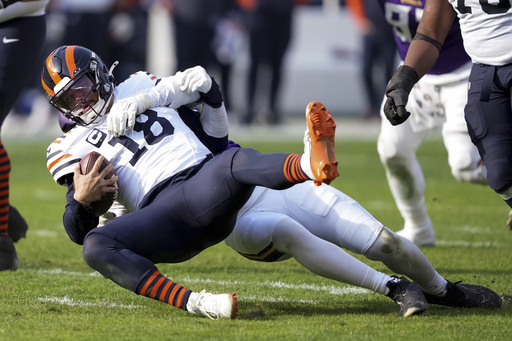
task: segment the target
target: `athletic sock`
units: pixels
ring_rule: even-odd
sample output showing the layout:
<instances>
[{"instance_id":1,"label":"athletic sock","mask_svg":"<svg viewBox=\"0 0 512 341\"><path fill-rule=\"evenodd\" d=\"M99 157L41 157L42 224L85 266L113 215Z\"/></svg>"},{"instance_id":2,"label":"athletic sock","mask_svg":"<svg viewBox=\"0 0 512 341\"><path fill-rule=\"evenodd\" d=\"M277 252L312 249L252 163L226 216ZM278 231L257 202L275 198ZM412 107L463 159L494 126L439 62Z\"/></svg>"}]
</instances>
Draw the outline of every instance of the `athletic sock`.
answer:
<instances>
[{"instance_id":1,"label":"athletic sock","mask_svg":"<svg viewBox=\"0 0 512 341\"><path fill-rule=\"evenodd\" d=\"M160 301L185 310L190 294L193 292L176 283L162 275L157 269L145 280L142 280L139 291L138 287L136 293L140 295L155 299Z\"/></svg>"},{"instance_id":2,"label":"athletic sock","mask_svg":"<svg viewBox=\"0 0 512 341\"><path fill-rule=\"evenodd\" d=\"M295 154L290 154L286 159L283 167L283 171L286 178L289 182L294 183L301 183L311 179L307 175L303 170L301 166L301 160L302 156Z\"/></svg>"},{"instance_id":3,"label":"athletic sock","mask_svg":"<svg viewBox=\"0 0 512 341\"><path fill-rule=\"evenodd\" d=\"M9 180L11 165L9 157L1 141L0 142L0 235L8 235L8 228L9 206Z\"/></svg>"}]
</instances>

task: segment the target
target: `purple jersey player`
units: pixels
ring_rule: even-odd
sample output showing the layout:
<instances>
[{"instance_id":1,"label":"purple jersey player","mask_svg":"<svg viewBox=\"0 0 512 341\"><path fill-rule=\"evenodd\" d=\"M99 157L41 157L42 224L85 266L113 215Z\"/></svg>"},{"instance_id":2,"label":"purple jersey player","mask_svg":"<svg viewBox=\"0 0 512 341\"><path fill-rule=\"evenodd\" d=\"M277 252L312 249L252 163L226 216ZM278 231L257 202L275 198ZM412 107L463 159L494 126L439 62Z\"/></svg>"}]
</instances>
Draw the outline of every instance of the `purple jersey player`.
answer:
<instances>
[{"instance_id":1,"label":"purple jersey player","mask_svg":"<svg viewBox=\"0 0 512 341\"><path fill-rule=\"evenodd\" d=\"M426 75L412 88L406 110L412 114L406 123L399 125L392 125L381 110L382 121L378 144L378 151L386 172L389 185L397 206L404 220L404 228L397 232L420 246L434 246L436 241L433 225L428 215L424 201L425 182L421 167L416 157L416 152L424 139L435 129L441 128L443 140L449 156L448 161L453 175L458 181L486 184L486 169L481 164L481 160L476 148L471 142L464 117L464 106L466 102L467 83L471 66L471 60L465 52L458 22L453 22L437 61ZM415 34L423 13L423 1L417 4L405 3L399 0L379 0L379 4L383 7L387 22L392 26L400 56L403 61Z\"/></svg>"},{"instance_id":2,"label":"purple jersey player","mask_svg":"<svg viewBox=\"0 0 512 341\"><path fill-rule=\"evenodd\" d=\"M512 40L512 5L509 0L492 2L477 0L428 0L425 5L425 10L402 66L394 73L386 90L387 100L384 107L385 115L392 124L397 125L406 121L409 115L406 105L412 101L407 97L416 82L428 72L442 55L449 41L449 33L455 18L458 18L465 49L473 62L468 82L466 97L467 103L464 108L465 118L471 140L477 148L488 173L486 178L490 187L512 208L512 105L511 101L512 81L512 50L509 45ZM507 223L511 227L512 216L510 211Z\"/></svg>"}]
</instances>

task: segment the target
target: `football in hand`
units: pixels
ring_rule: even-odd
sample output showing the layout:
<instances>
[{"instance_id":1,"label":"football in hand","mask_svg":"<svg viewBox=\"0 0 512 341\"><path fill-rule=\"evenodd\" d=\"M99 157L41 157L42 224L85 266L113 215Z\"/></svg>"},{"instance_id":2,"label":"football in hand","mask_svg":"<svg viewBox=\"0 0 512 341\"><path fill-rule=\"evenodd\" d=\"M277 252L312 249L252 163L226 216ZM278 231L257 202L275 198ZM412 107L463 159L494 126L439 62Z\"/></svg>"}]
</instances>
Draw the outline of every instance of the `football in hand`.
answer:
<instances>
[{"instance_id":1,"label":"football in hand","mask_svg":"<svg viewBox=\"0 0 512 341\"><path fill-rule=\"evenodd\" d=\"M118 192L109 192L103 194L101 198L93 203L95 214L95 216L100 216L108 211L108 210L112 205L116 198ZM102 155L94 151L89 153L83 157L79 164L81 173L85 175L89 173L95 165L96 160ZM105 158L99 168L98 172L100 172L111 163ZM113 168L105 177L105 179L109 179L116 174Z\"/></svg>"}]
</instances>

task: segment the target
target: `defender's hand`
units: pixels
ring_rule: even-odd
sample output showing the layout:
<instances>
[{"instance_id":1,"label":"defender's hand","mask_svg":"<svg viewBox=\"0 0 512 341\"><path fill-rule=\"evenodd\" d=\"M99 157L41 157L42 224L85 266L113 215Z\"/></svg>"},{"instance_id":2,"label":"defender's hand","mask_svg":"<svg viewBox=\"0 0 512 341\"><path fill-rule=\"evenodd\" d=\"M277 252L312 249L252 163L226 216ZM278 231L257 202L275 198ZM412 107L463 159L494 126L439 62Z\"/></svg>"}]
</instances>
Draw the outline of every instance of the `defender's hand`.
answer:
<instances>
[{"instance_id":1,"label":"defender's hand","mask_svg":"<svg viewBox=\"0 0 512 341\"><path fill-rule=\"evenodd\" d=\"M408 95L405 91L401 90L396 90L387 94L387 98L383 109L386 116L388 120L392 125L396 125L401 124L406 121L410 114L405 108L405 103L406 105L408 99Z\"/></svg>"},{"instance_id":2,"label":"defender's hand","mask_svg":"<svg viewBox=\"0 0 512 341\"><path fill-rule=\"evenodd\" d=\"M139 94L122 99L115 102L107 116L108 133L117 137L125 135L125 131L133 129L137 115L138 115L149 109L149 99L145 100L144 94Z\"/></svg>"},{"instance_id":3,"label":"defender's hand","mask_svg":"<svg viewBox=\"0 0 512 341\"><path fill-rule=\"evenodd\" d=\"M187 93L199 92L206 93L211 89L212 83L211 77L209 76L204 68L200 66L195 66L195 67L187 69L185 71L177 73L182 77L180 84L180 90Z\"/></svg>"},{"instance_id":4,"label":"defender's hand","mask_svg":"<svg viewBox=\"0 0 512 341\"><path fill-rule=\"evenodd\" d=\"M408 101L408 96L414 85L419 79L418 75L414 69L406 65L402 65L394 73L386 89L386 93L387 99L384 106L384 113L385 115L392 125L397 125L406 121L410 114L405 108Z\"/></svg>"}]
</instances>

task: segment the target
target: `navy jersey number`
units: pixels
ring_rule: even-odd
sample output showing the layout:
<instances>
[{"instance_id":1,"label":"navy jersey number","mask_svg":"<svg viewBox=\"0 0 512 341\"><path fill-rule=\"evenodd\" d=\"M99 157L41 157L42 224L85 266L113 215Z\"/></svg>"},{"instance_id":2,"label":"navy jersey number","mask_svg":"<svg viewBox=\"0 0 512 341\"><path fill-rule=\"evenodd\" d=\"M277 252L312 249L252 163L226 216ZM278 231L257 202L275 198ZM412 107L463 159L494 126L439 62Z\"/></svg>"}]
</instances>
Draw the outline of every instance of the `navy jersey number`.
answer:
<instances>
[{"instance_id":1,"label":"navy jersey number","mask_svg":"<svg viewBox=\"0 0 512 341\"><path fill-rule=\"evenodd\" d=\"M158 116L156 112L152 110L148 110L141 115L147 116L147 121L143 123L137 122L136 123L133 130L139 132L143 132L145 141L149 145L153 145L161 141L165 137L174 134L174 128L170 122L166 119ZM147 152L147 148L143 145L142 149L137 142L125 136L113 137L108 143L113 146L120 143L122 145L133 153L132 160L131 158L130 163L133 167L143 154Z\"/></svg>"},{"instance_id":2,"label":"navy jersey number","mask_svg":"<svg viewBox=\"0 0 512 341\"><path fill-rule=\"evenodd\" d=\"M490 4L488 0L479 0L482 9L485 13L490 14L497 14L506 13L511 7L510 0L499 0L499 3L495 4ZM456 9L462 14L468 13L472 13L471 7L465 6L465 0L458 0Z\"/></svg>"}]
</instances>

